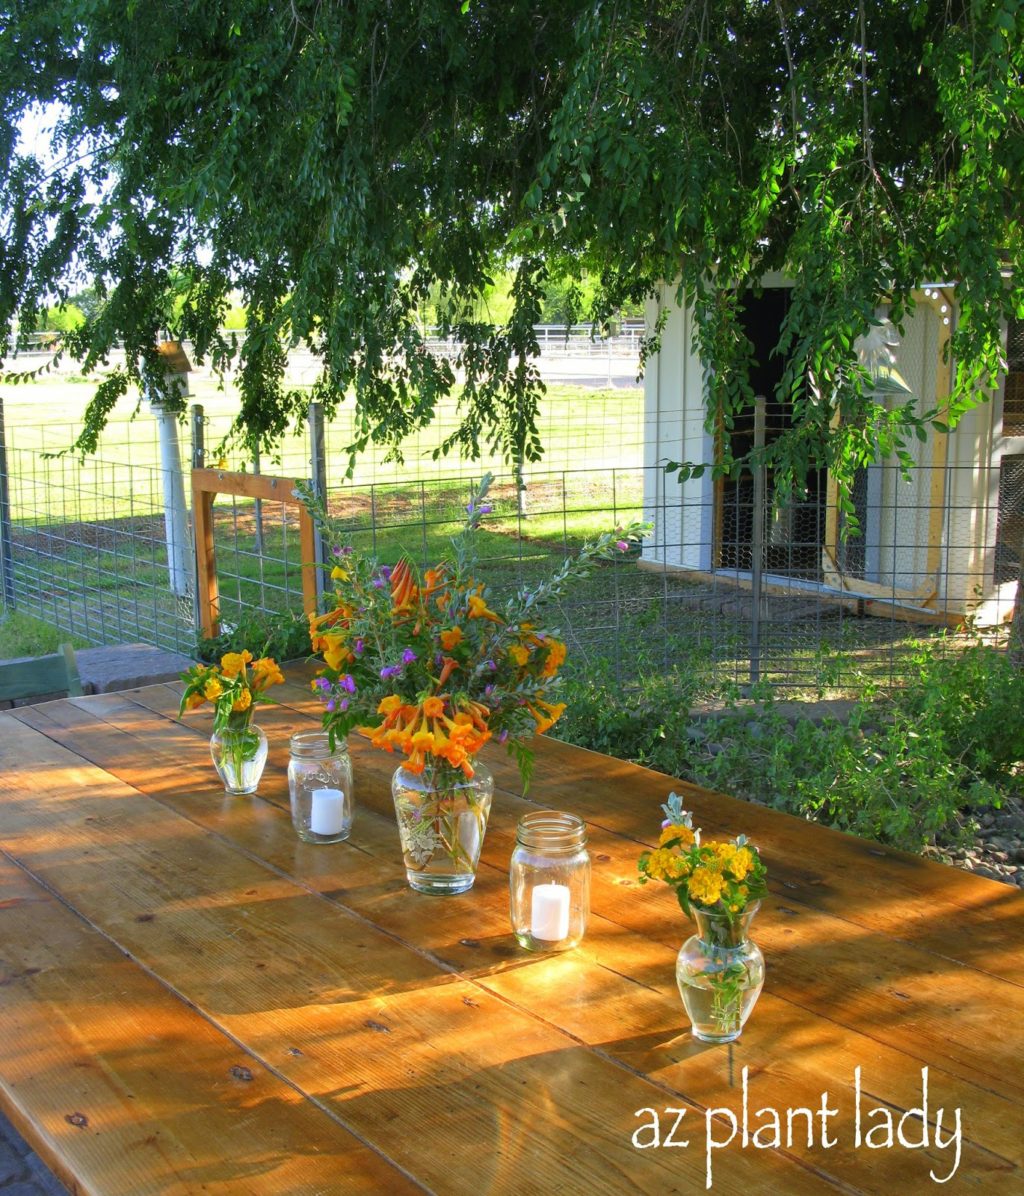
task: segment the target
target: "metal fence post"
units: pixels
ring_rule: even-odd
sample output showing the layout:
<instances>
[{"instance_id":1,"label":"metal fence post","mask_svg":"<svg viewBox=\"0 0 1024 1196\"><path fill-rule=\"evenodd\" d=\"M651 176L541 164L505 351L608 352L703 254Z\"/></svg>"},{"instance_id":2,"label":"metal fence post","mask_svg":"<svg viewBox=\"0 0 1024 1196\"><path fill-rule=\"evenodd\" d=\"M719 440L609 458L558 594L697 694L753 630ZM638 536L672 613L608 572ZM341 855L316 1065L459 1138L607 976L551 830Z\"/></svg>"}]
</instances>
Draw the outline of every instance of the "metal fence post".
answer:
<instances>
[{"instance_id":1,"label":"metal fence post","mask_svg":"<svg viewBox=\"0 0 1024 1196\"><path fill-rule=\"evenodd\" d=\"M192 404L190 409L191 413L192 468L205 468L205 442L204 419L204 407L200 404Z\"/></svg>"},{"instance_id":2,"label":"metal fence post","mask_svg":"<svg viewBox=\"0 0 1024 1196\"><path fill-rule=\"evenodd\" d=\"M321 403L313 402L309 405L308 426L310 449L310 482L312 491L323 503L326 510L327 498L326 457L323 410ZM325 573L322 567L327 557L322 529L318 529L315 539L315 556L318 606L323 595L325 586Z\"/></svg>"},{"instance_id":3,"label":"metal fence post","mask_svg":"<svg viewBox=\"0 0 1024 1196\"><path fill-rule=\"evenodd\" d=\"M0 396L0 572L4 607L11 610L15 609L15 584L13 546L9 492L9 475L6 445L3 400Z\"/></svg>"},{"instance_id":4,"label":"metal fence post","mask_svg":"<svg viewBox=\"0 0 1024 1196\"><path fill-rule=\"evenodd\" d=\"M205 469L205 437L204 410L202 404L191 404L190 412L192 456L191 465L193 469ZM198 546L195 535L195 513L193 509L191 523L193 542L192 562L193 582L192 586L193 598L193 631L198 637L201 626L200 593L198 562Z\"/></svg>"},{"instance_id":5,"label":"metal fence post","mask_svg":"<svg viewBox=\"0 0 1024 1196\"><path fill-rule=\"evenodd\" d=\"M766 469L764 458L766 401L764 396L756 396L754 407L754 425L752 522L751 563L752 583L750 657L750 682L755 685L760 679L762 573L763 569L765 521Z\"/></svg>"},{"instance_id":6,"label":"metal fence post","mask_svg":"<svg viewBox=\"0 0 1024 1196\"><path fill-rule=\"evenodd\" d=\"M255 534L254 544L256 552L261 558L264 554L264 532L262 499L256 498L254 502ZM261 473L260 451L257 447L253 452L253 474L257 476Z\"/></svg>"}]
</instances>

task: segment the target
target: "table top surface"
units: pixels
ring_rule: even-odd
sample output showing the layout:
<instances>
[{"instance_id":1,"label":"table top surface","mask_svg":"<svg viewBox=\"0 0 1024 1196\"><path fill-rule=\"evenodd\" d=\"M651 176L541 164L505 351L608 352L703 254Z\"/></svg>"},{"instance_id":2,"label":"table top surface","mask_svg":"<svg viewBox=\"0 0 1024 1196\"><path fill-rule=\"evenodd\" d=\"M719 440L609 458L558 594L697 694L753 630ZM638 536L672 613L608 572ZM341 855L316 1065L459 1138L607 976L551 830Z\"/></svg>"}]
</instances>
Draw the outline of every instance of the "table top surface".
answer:
<instances>
[{"instance_id":1,"label":"table top surface","mask_svg":"<svg viewBox=\"0 0 1024 1196\"><path fill-rule=\"evenodd\" d=\"M350 841L328 847L301 843L290 824L285 771L290 733L315 725L319 708L303 684L286 685L279 705L258 711L272 748L258 797L225 796L208 760L209 715L177 716L179 685L64 700L0 715L0 1102L45 1160L80 1193L478 1193L867 1192L962 1190L1024 1191L1021 1038L1024 1015L1024 898L1013 889L547 739L540 742L528 800L507 757L487 756L498 786L476 886L467 895L441 898L416 895L406 885L388 785L396 760L354 740L356 817ZM747 834L762 848L771 892L752 928L766 959L766 987L739 1042L709 1046L691 1038L674 979L675 952L691 931L667 885L637 885L637 855L657 839L662 803L674 788L709 836ZM537 955L519 949L509 930L507 872L518 816L546 805L587 819L593 868L588 937L572 953Z\"/></svg>"}]
</instances>

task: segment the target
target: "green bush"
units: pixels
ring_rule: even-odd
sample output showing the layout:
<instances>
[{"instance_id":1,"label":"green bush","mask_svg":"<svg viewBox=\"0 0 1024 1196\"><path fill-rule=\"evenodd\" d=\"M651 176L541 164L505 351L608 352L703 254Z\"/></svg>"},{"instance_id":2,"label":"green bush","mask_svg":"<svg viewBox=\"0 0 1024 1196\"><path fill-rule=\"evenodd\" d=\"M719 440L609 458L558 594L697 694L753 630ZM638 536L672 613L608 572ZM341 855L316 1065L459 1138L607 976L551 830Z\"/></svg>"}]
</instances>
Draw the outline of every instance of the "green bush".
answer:
<instances>
[{"instance_id":1,"label":"green bush","mask_svg":"<svg viewBox=\"0 0 1024 1196\"><path fill-rule=\"evenodd\" d=\"M1001 804L1000 790L951 752L940 727L921 722L896 705L877 726L865 726L865 719L878 714L865 702L856 707L847 724L830 720L820 725L803 718L792 722L768 707L764 712L715 727L716 740L693 764L688 778L699 784L750 799L864 837L907 850L917 850L929 843L957 844L974 829L974 813L987 806Z\"/></svg>"},{"instance_id":2,"label":"green bush","mask_svg":"<svg viewBox=\"0 0 1024 1196\"><path fill-rule=\"evenodd\" d=\"M714 790L741 797L909 851L931 844L956 844L975 831L977 813L1022 792L1024 773L1024 677L1002 652L978 644L955 656L941 643L923 650L917 662L921 676L882 703L865 698L855 705L847 722L817 722L783 714L766 691L757 706L733 702L720 714L697 723L688 713L699 686L679 675L646 680L635 692L621 693L606 678L569 682L562 693L569 706L557 729L560 738L645 765Z\"/></svg>"},{"instance_id":3,"label":"green bush","mask_svg":"<svg viewBox=\"0 0 1024 1196\"><path fill-rule=\"evenodd\" d=\"M961 759L965 765L982 777L995 783L1012 782L1014 766L1024 760L1024 674L1005 653L978 643L957 656L941 656L934 652L921 656L921 679L910 686L901 697L900 706L911 716L941 732L950 755Z\"/></svg>"},{"instance_id":4,"label":"green bush","mask_svg":"<svg viewBox=\"0 0 1024 1196\"><path fill-rule=\"evenodd\" d=\"M559 700L566 702L567 708L557 725L556 735L560 739L674 775L678 773L678 731L689 723L689 710L697 690L692 680L675 674L665 677L649 678L639 690L623 692L615 686L608 670L600 670L597 677L565 679L559 691Z\"/></svg>"},{"instance_id":5,"label":"green bush","mask_svg":"<svg viewBox=\"0 0 1024 1196\"><path fill-rule=\"evenodd\" d=\"M254 610L241 613L237 624L227 627L216 637L199 639L197 646L197 655L200 660L212 663L218 661L226 652L238 652L248 648L256 657L269 656L280 662L307 657L311 651L307 616L288 612L273 612Z\"/></svg>"}]
</instances>

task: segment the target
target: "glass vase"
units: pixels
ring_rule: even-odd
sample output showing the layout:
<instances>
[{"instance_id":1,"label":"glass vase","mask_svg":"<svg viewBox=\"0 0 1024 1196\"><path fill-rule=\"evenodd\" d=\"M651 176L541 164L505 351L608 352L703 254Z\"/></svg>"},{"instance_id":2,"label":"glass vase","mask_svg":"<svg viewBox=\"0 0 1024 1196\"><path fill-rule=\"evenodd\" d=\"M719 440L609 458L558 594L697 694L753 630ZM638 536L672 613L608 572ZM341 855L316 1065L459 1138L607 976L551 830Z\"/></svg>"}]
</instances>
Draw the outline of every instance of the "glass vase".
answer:
<instances>
[{"instance_id":1,"label":"glass vase","mask_svg":"<svg viewBox=\"0 0 1024 1196\"><path fill-rule=\"evenodd\" d=\"M691 912L697 924L697 932L684 943L677 956L676 977L683 1003L692 1025L692 1035L705 1043L728 1043L738 1038L760 994L764 980L764 960L761 951L748 937L749 925L760 907L760 902L752 902L740 913L733 915L704 910L691 905Z\"/></svg>"},{"instance_id":2,"label":"glass vase","mask_svg":"<svg viewBox=\"0 0 1024 1196\"><path fill-rule=\"evenodd\" d=\"M434 895L450 895L468 891L474 882L493 797L494 779L484 766L474 763L475 775L468 779L462 771L448 767L427 767L419 775L399 766L393 777L392 790L408 883L417 892Z\"/></svg>"},{"instance_id":3,"label":"glass vase","mask_svg":"<svg viewBox=\"0 0 1024 1196\"><path fill-rule=\"evenodd\" d=\"M268 741L263 729L249 721L242 724L231 726L213 734L210 741L211 758L228 794L247 795L255 793L264 769L268 752Z\"/></svg>"}]
</instances>

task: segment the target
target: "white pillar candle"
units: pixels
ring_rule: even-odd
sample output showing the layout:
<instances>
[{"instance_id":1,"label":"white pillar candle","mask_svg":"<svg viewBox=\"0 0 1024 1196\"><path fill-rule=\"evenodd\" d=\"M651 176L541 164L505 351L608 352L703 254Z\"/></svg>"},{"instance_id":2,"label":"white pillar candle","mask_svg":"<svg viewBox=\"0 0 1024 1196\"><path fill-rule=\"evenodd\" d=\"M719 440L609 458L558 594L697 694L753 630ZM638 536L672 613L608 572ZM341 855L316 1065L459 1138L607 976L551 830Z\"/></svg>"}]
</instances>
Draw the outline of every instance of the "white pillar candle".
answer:
<instances>
[{"instance_id":1,"label":"white pillar candle","mask_svg":"<svg viewBox=\"0 0 1024 1196\"><path fill-rule=\"evenodd\" d=\"M327 788L312 790L312 798L310 822L310 831L315 834L326 835L337 835L345 829L344 793L340 790Z\"/></svg>"},{"instance_id":2,"label":"white pillar candle","mask_svg":"<svg viewBox=\"0 0 1024 1196\"><path fill-rule=\"evenodd\" d=\"M569 932L570 890L566 885L548 883L538 885L533 888L531 898L531 934L533 938L548 941L559 941L566 938Z\"/></svg>"}]
</instances>

